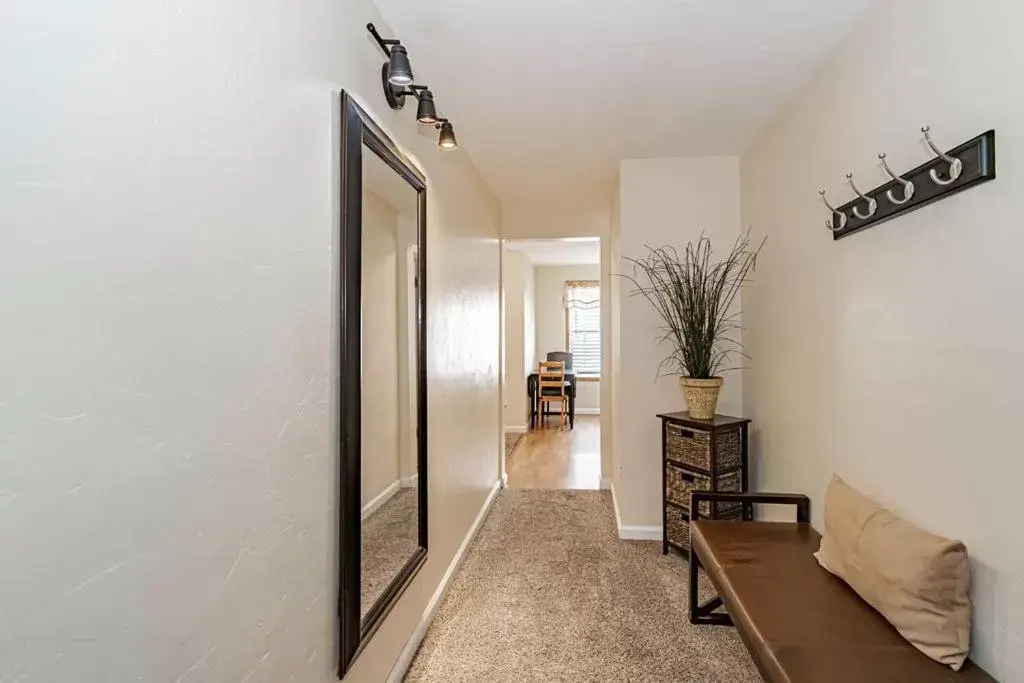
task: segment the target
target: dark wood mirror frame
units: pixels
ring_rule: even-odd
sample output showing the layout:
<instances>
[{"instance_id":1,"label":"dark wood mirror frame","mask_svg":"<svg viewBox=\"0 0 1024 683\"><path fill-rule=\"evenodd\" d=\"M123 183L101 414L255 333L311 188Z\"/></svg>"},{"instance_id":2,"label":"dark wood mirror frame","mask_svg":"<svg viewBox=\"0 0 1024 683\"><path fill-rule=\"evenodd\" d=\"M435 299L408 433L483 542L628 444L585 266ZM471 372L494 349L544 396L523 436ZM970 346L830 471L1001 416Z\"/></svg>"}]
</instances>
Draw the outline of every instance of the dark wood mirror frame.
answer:
<instances>
[{"instance_id":1,"label":"dark wood mirror frame","mask_svg":"<svg viewBox=\"0 0 1024 683\"><path fill-rule=\"evenodd\" d=\"M343 678L353 662L407 588L427 558L427 504L426 285L426 182L424 177L353 99L344 90L341 94L340 194L339 365L338 397L339 413L338 448L340 459L339 522L339 678ZM418 547L366 615L361 618L361 474L361 318L363 155L365 147L375 153L417 192L417 290L416 313L417 411Z\"/></svg>"}]
</instances>

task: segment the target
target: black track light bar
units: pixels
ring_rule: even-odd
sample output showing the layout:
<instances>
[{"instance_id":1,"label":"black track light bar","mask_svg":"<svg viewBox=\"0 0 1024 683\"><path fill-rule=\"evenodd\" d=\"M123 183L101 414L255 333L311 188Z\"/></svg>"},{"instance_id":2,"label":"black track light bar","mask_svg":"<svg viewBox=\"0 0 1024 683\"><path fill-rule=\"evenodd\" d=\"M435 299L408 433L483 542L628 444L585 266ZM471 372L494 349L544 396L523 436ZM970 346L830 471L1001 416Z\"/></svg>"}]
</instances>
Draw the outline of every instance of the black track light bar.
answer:
<instances>
[{"instance_id":1,"label":"black track light bar","mask_svg":"<svg viewBox=\"0 0 1024 683\"><path fill-rule=\"evenodd\" d=\"M431 88L429 86L417 85L413 84L404 87L408 88L404 91L394 93L397 95L406 96L406 95L419 97L420 92L429 90Z\"/></svg>"},{"instance_id":2,"label":"black track light bar","mask_svg":"<svg viewBox=\"0 0 1024 683\"><path fill-rule=\"evenodd\" d=\"M390 55L390 46L401 44L400 40L394 39L383 39L372 22L367 24L367 29L371 34L382 49L386 54Z\"/></svg>"}]
</instances>

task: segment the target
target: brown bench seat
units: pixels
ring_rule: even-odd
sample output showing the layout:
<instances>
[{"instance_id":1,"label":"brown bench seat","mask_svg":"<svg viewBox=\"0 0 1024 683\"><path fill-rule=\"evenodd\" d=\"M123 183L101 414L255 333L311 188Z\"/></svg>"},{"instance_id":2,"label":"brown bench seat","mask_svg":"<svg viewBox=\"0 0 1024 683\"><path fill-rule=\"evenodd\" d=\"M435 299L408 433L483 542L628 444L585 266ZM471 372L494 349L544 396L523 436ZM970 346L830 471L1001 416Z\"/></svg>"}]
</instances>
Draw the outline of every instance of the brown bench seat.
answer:
<instances>
[{"instance_id":1,"label":"brown bench seat","mask_svg":"<svg viewBox=\"0 0 1024 683\"><path fill-rule=\"evenodd\" d=\"M820 567L813 556L822 538L808 523L809 501L803 496L695 493L690 510L696 510L698 501L723 500L798 504L799 523L742 522L695 519L691 526L691 622L735 625L765 681L792 683L991 683L995 680L969 661L959 673L928 658L903 639L894 628L842 581ZM718 591L719 597L704 605L697 604L695 576L702 566ZM714 611L723 605L728 615Z\"/></svg>"}]
</instances>

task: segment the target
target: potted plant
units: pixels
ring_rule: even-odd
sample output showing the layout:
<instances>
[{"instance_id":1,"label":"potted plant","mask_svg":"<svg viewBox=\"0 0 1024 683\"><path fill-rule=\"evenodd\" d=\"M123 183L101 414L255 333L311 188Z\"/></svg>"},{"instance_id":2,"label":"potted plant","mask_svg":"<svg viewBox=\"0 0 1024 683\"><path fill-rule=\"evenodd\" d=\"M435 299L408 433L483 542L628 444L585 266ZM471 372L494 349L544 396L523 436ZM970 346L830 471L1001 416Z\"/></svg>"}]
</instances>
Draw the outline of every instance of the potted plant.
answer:
<instances>
[{"instance_id":1,"label":"potted plant","mask_svg":"<svg viewBox=\"0 0 1024 683\"><path fill-rule=\"evenodd\" d=\"M678 374L691 418L712 419L715 415L719 392L723 383L720 373L734 368L724 366L736 354L744 356L740 341L734 337L740 326L737 297L756 261L756 257L764 242L752 249L749 231L739 237L723 260L713 261L711 240L702 234L696 243L689 241L681 255L674 247L646 248L648 253L640 258L624 258L633 265L633 275L624 275L635 287L633 294L644 295L664 321L663 334L658 341L670 345L671 353L659 365L659 375ZM667 365L671 370L663 373Z\"/></svg>"}]
</instances>

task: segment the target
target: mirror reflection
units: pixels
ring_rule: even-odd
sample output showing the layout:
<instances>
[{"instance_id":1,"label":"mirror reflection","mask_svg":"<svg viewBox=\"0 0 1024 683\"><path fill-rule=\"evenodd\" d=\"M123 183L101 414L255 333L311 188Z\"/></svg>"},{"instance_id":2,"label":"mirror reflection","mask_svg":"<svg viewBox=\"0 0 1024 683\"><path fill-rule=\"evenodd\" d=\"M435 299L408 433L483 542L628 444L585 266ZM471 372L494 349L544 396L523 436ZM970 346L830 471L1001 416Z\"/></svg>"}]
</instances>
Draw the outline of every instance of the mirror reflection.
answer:
<instances>
[{"instance_id":1,"label":"mirror reflection","mask_svg":"<svg viewBox=\"0 0 1024 683\"><path fill-rule=\"evenodd\" d=\"M417 446L416 364L417 306L417 191L370 149L364 145L362 187L362 256L361 295L362 302L361 437L362 505L361 618L365 618L419 546Z\"/></svg>"}]
</instances>

